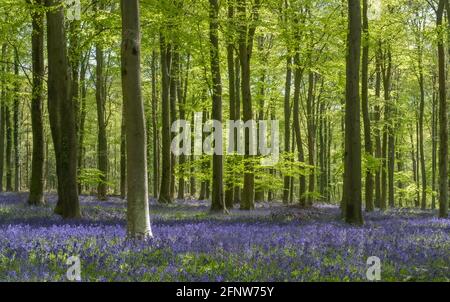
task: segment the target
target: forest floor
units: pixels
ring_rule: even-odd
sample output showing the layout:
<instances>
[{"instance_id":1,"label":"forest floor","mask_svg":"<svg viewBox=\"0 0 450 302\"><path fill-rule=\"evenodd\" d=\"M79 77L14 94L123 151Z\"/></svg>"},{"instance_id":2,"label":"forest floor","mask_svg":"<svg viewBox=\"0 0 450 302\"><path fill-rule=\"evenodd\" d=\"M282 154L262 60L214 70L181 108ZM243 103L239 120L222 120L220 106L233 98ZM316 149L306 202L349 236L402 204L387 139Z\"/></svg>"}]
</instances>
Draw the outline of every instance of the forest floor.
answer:
<instances>
[{"instance_id":1,"label":"forest floor","mask_svg":"<svg viewBox=\"0 0 450 302\"><path fill-rule=\"evenodd\" d=\"M157 205L153 200L150 207L153 234L154 238L146 242L126 242L126 203L114 197L106 202L99 202L93 197L81 197L83 219L75 221L64 221L52 212L56 196L48 195L49 206L37 208L26 206L26 194L0 193L0 281L65 281L68 267L66 263L68 257L78 256L81 262L81 277L83 281L367 281L368 258L374 256L381 259L381 277L383 281L450 281L450 220L438 220L434 212L405 209L391 210L385 213L377 212L365 215L366 223L364 227L353 227L346 225L340 220L339 210L336 206L318 205L308 210L267 203L258 204L256 210L249 212L232 209L228 215L210 214L208 204L200 201L180 201L168 206Z\"/></svg>"}]
</instances>

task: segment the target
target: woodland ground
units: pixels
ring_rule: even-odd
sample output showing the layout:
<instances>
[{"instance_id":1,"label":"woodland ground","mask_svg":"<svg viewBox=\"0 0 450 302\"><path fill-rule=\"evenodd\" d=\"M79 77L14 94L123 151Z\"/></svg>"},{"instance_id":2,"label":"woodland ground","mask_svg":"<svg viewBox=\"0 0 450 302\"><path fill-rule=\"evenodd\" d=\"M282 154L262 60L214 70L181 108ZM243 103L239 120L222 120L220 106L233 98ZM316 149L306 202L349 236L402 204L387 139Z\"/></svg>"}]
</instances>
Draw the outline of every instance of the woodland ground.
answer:
<instances>
[{"instance_id":1,"label":"woodland ground","mask_svg":"<svg viewBox=\"0 0 450 302\"><path fill-rule=\"evenodd\" d=\"M450 281L450 220L437 220L435 212L403 209L367 214L365 227L350 227L339 220L339 208L333 206L319 205L307 210L267 203L259 204L254 212L244 212L234 209L227 215L210 214L207 202L186 201L164 206L151 202L151 219L154 238L147 242L131 242L125 240L126 203L114 197L107 202L100 202L91 197L81 197L83 219L78 221L63 221L52 213L56 196L47 196L50 205L40 208L28 207L25 203L27 194L0 194L0 281L66 281L66 259L71 256L79 256L81 260L81 277L83 281L366 281L367 257L374 256L381 258L382 281Z\"/></svg>"}]
</instances>

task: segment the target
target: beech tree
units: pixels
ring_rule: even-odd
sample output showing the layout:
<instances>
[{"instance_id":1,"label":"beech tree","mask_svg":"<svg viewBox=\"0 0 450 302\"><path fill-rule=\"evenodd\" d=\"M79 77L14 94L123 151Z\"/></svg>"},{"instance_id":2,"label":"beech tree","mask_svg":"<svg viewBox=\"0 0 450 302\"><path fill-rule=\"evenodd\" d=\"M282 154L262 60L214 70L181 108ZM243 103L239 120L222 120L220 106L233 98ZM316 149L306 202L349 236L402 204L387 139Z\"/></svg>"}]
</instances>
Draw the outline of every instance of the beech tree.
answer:
<instances>
[{"instance_id":1,"label":"beech tree","mask_svg":"<svg viewBox=\"0 0 450 302\"><path fill-rule=\"evenodd\" d=\"M347 50L346 91L345 134L344 192L343 190L344 212L344 216L347 223L362 225L363 223L361 200L362 196L361 166L360 107L361 109L359 88L360 76L361 38L361 6L359 0L348 0L348 15L349 19L348 24Z\"/></svg>"},{"instance_id":2,"label":"beech tree","mask_svg":"<svg viewBox=\"0 0 450 302\"><path fill-rule=\"evenodd\" d=\"M448 217L448 188L449 190L448 181L448 116L447 103L446 70L444 39L442 30L444 10L446 6L446 0L439 0L437 11L437 19L436 23L438 31L438 63L439 85L439 136L440 140L439 155L439 201L440 205L439 210L439 217L444 218ZM450 9L450 8L447 3L447 9Z\"/></svg>"},{"instance_id":3,"label":"beech tree","mask_svg":"<svg viewBox=\"0 0 450 302\"><path fill-rule=\"evenodd\" d=\"M65 218L78 218L81 216L78 197L77 176L77 140L75 124L74 106L72 102L71 87L71 72L67 52L67 43L64 18L64 10L60 0L46 0L46 4L48 8L47 15L47 40L48 62L48 106L49 116L56 161L58 201L54 212Z\"/></svg>"},{"instance_id":4,"label":"beech tree","mask_svg":"<svg viewBox=\"0 0 450 302\"><path fill-rule=\"evenodd\" d=\"M30 191L28 203L32 205L41 205L45 203L44 196L44 137L42 105L43 105L44 63L44 15L42 11L43 0L32 1L31 11L33 32L32 30L32 52L33 84L31 110L33 142L32 168L30 186Z\"/></svg>"},{"instance_id":5,"label":"beech tree","mask_svg":"<svg viewBox=\"0 0 450 302\"><path fill-rule=\"evenodd\" d=\"M152 236L150 225L148 194L146 142L146 126L143 102L141 88L141 48L139 0L121 0L122 29L121 66L122 82L122 86L125 115L126 138L127 144L126 150L127 166L127 231L129 237L139 239L145 239Z\"/></svg>"},{"instance_id":6,"label":"beech tree","mask_svg":"<svg viewBox=\"0 0 450 302\"><path fill-rule=\"evenodd\" d=\"M222 123L222 87L220 71L219 40L218 30L219 26L218 20L219 6L218 0L209 0L210 6L210 46L211 66L211 70L213 86L213 94L212 117L213 120ZM219 131L220 141L214 141L214 147L215 151L213 155L212 200L211 211L217 211L224 210L226 209L224 197L223 184L223 158L222 154L223 150L218 150L218 146L223 147L222 129L214 129L217 134ZM216 154L218 152L221 154Z\"/></svg>"}]
</instances>

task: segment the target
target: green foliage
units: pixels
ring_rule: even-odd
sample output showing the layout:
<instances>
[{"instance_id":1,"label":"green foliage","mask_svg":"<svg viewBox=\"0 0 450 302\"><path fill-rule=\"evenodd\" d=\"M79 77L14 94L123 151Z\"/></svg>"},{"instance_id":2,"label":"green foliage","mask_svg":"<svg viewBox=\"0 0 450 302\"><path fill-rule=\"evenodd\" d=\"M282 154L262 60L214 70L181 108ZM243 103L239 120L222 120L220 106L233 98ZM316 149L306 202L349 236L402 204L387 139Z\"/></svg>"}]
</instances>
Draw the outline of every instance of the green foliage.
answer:
<instances>
[{"instance_id":1,"label":"green foliage","mask_svg":"<svg viewBox=\"0 0 450 302\"><path fill-rule=\"evenodd\" d=\"M94 187L102 183L106 184L110 186L114 184L111 182L106 182L101 179L104 175L100 170L93 168L85 168L80 171L79 176L78 178L80 183L86 186L90 187Z\"/></svg>"}]
</instances>

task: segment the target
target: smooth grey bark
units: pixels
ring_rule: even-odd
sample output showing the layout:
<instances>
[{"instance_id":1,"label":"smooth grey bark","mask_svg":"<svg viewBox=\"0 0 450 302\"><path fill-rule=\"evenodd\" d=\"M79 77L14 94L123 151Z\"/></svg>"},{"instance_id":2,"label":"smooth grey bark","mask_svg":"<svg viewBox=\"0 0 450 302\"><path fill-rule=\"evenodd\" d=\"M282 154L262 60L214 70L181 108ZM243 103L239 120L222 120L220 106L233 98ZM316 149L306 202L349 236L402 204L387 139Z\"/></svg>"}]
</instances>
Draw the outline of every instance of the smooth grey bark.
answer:
<instances>
[{"instance_id":1,"label":"smooth grey bark","mask_svg":"<svg viewBox=\"0 0 450 302\"><path fill-rule=\"evenodd\" d=\"M125 113L126 134L127 146L127 232L129 237L135 239L146 239L152 236L150 225L150 221L148 197L147 165L146 146L146 126L144 108L141 89L141 44L140 25L139 0L121 0L122 30L121 63L122 85Z\"/></svg>"}]
</instances>

